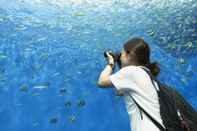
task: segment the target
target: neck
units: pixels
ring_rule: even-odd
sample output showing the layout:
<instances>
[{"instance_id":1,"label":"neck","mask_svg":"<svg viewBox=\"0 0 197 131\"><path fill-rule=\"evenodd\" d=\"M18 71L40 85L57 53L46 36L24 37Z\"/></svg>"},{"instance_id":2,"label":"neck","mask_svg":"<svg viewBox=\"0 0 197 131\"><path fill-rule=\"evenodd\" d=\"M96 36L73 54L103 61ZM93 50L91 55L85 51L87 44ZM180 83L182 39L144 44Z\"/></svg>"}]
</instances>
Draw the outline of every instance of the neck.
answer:
<instances>
[{"instance_id":1,"label":"neck","mask_svg":"<svg viewBox=\"0 0 197 131\"><path fill-rule=\"evenodd\" d=\"M124 67L133 65L134 66L139 66L141 65L136 62L131 62L127 64L124 64L120 67L123 68Z\"/></svg>"}]
</instances>

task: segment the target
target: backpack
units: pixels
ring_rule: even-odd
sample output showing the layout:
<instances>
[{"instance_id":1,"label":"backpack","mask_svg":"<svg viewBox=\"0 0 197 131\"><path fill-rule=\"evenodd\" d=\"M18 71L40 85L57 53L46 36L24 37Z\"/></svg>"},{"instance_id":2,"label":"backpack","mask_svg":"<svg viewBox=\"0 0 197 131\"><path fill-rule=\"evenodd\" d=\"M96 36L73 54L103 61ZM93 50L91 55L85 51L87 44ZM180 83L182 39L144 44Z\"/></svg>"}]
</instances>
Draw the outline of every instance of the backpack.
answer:
<instances>
[{"instance_id":1,"label":"backpack","mask_svg":"<svg viewBox=\"0 0 197 131\"><path fill-rule=\"evenodd\" d=\"M181 94L173 88L164 83L162 83L154 77L150 71L146 68L141 67L143 68L142 69L146 71L149 75L154 86L157 91L158 96L159 100L160 108L160 114L164 124L165 128L155 120L134 100L134 101L141 111L143 111L152 121L161 131L197 131L197 113L194 109L184 98ZM154 80L157 82L159 89L158 91L153 81Z\"/></svg>"}]
</instances>

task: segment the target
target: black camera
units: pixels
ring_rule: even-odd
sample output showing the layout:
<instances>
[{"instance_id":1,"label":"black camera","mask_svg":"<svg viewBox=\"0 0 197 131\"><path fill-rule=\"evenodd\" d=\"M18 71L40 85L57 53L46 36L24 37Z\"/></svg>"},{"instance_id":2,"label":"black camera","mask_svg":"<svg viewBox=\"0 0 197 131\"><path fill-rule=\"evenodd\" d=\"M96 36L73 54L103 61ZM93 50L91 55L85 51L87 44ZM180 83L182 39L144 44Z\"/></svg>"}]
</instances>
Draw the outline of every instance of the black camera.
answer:
<instances>
[{"instance_id":1,"label":"black camera","mask_svg":"<svg viewBox=\"0 0 197 131\"><path fill-rule=\"evenodd\" d=\"M115 63L116 62L120 61L120 59L121 53L117 52L115 52L115 53L110 50L108 51L105 51L104 53L104 57L107 57L107 52L113 57Z\"/></svg>"}]
</instances>

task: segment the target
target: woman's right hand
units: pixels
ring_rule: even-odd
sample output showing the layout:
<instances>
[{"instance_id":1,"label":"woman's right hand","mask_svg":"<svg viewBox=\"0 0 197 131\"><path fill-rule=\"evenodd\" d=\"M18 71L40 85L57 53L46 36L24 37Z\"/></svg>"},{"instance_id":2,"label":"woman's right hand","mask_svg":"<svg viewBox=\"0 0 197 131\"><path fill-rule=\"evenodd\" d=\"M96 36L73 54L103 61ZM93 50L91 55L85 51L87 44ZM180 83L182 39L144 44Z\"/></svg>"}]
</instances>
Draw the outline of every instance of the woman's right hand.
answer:
<instances>
[{"instance_id":1,"label":"woman's right hand","mask_svg":"<svg viewBox=\"0 0 197 131\"><path fill-rule=\"evenodd\" d=\"M114 64L114 59L112 55L109 54L109 52L105 53L107 54L108 64L113 64L114 66L115 62Z\"/></svg>"}]
</instances>

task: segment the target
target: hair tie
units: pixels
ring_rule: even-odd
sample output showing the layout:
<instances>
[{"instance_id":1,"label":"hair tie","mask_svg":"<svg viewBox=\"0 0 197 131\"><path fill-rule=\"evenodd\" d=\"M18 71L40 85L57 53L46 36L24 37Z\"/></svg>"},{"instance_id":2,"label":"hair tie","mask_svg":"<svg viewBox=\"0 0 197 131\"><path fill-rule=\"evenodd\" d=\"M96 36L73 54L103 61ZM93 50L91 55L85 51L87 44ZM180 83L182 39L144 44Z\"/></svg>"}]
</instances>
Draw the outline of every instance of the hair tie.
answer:
<instances>
[{"instance_id":1,"label":"hair tie","mask_svg":"<svg viewBox=\"0 0 197 131\"><path fill-rule=\"evenodd\" d=\"M145 66L149 67L151 64L152 63L149 63L145 64Z\"/></svg>"}]
</instances>

